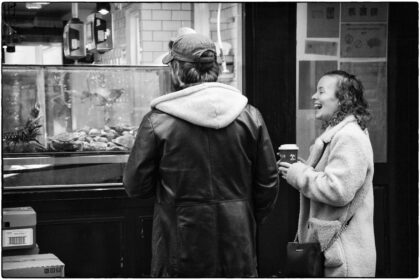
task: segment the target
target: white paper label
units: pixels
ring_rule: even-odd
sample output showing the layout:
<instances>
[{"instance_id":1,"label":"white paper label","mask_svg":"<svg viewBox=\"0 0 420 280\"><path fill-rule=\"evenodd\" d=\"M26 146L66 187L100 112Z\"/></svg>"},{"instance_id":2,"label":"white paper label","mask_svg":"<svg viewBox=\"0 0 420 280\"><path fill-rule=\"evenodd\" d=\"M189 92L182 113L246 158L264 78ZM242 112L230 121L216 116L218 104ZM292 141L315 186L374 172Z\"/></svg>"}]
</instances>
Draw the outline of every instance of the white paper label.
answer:
<instances>
[{"instance_id":1,"label":"white paper label","mask_svg":"<svg viewBox=\"0 0 420 280\"><path fill-rule=\"evenodd\" d=\"M71 49L78 49L79 47L79 40L76 39L72 39L71 42Z\"/></svg>"},{"instance_id":2,"label":"white paper label","mask_svg":"<svg viewBox=\"0 0 420 280\"><path fill-rule=\"evenodd\" d=\"M2 231L3 243L3 247L7 247L26 246L33 245L33 229L31 228L26 228L24 229L18 229L4 230Z\"/></svg>"},{"instance_id":3,"label":"white paper label","mask_svg":"<svg viewBox=\"0 0 420 280\"><path fill-rule=\"evenodd\" d=\"M98 33L98 41L104 41L105 39L105 34L103 30L99 30Z\"/></svg>"}]
</instances>

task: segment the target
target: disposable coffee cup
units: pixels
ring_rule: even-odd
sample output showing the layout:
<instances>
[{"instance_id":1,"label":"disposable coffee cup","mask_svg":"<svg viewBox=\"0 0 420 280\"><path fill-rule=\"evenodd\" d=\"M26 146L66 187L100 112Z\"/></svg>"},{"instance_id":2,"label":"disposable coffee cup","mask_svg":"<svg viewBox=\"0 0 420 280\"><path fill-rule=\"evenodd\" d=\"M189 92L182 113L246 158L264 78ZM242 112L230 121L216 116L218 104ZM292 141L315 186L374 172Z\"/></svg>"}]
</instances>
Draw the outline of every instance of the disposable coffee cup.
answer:
<instances>
[{"instance_id":1,"label":"disposable coffee cup","mask_svg":"<svg viewBox=\"0 0 420 280\"><path fill-rule=\"evenodd\" d=\"M278 153L281 162L287 162L292 164L293 163L297 162L298 158L298 153L299 147L295 144L282 144L278 149Z\"/></svg>"}]
</instances>

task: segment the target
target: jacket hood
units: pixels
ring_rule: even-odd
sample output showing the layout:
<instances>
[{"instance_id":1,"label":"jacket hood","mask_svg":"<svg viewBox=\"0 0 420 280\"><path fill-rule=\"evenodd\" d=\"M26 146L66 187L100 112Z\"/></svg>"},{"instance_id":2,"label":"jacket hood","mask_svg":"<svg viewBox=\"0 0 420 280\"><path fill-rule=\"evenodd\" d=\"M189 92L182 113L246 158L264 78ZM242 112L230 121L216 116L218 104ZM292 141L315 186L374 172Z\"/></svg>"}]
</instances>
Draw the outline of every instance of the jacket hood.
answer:
<instances>
[{"instance_id":1,"label":"jacket hood","mask_svg":"<svg viewBox=\"0 0 420 280\"><path fill-rule=\"evenodd\" d=\"M215 82L210 83L204 83L186 88L182 90L174 92L159 97L151 101L151 106L171 115L200 126L218 129L226 127L236 119L242 111L246 105L248 100L239 90L231 86Z\"/></svg>"}]
</instances>

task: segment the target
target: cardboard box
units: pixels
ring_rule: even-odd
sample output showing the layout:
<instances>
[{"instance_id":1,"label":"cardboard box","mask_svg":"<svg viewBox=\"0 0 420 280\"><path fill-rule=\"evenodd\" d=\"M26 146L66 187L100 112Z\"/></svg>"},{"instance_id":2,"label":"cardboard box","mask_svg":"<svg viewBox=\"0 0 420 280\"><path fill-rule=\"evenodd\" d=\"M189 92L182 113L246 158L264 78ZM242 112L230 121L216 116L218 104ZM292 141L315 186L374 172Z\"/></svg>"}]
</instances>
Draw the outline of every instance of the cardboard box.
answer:
<instances>
[{"instance_id":1,"label":"cardboard box","mask_svg":"<svg viewBox=\"0 0 420 280\"><path fill-rule=\"evenodd\" d=\"M51 254L40 254L36 255L10 256L2 257L2 277L26 277L35 278L39 277L43 278L48 277L64 277L64 265L55 255Z\"/></svg>"},{"instance_id":2,"label":"cardboard box","mask_svg":"<svg viewBox=\"0 0 420 280\"><path fill-rule=\"evenodd\" d=\"M39 254L40 250L38 244L36 244L35 247L31 248L19 249L7 250L3 250L2 255L3 256L7 256L26 255L32 255Z\"/></svg>"},{"instance_id":3,"label":"cardboard box","mask_svg":"<svg viewBox=\"0 0 420 280\"><path fill-rule=\"evenodd\" d=\"M12 208L3 208L2 243L2 250L21 249L25 249L34 248L36 243L36 230L35 232L36 224L36 212L30 207L16 207Z\"/></svg>"}]
</instances>

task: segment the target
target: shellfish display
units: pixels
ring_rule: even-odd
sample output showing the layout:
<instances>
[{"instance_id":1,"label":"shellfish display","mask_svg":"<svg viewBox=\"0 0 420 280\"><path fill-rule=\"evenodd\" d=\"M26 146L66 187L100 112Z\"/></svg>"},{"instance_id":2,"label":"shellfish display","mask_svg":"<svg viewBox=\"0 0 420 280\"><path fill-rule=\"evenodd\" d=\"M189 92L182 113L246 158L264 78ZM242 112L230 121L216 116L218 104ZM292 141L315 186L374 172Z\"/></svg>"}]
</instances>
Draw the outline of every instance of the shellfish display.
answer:
<instances>
[{"instance_id":1,"label":"shellfish display","mask_svg":"<svg viewBox=\"0 0 420 280\"><path fill-rule=\"evenodd\" d=\"M48 139L48 150L55 152L66 152L99 151L129 151L133 146L137 130L138 128L127 126L110 127L106 126L101 129L85 127L83 129L72 132L66 132L58 134Z\"/></svg>"}]
</instances>

